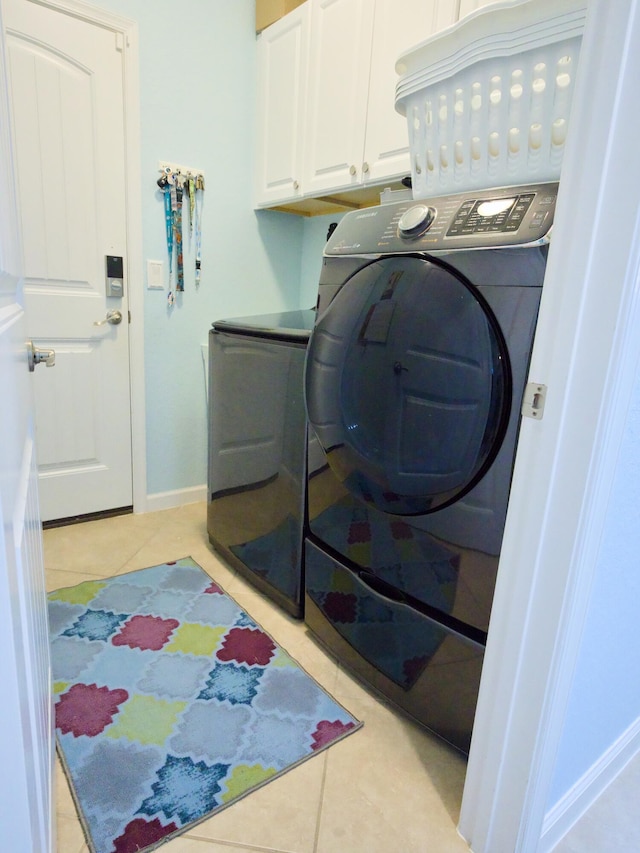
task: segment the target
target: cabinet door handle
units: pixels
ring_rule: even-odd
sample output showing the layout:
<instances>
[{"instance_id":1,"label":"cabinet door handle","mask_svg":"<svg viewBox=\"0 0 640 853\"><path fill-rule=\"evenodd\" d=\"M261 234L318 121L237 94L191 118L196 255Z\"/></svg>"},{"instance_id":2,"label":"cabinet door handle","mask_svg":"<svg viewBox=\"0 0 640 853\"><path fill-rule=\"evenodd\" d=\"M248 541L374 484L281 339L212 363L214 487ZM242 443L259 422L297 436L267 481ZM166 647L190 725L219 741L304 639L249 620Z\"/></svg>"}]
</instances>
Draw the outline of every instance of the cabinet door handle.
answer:
<instances>
[{"instance_id":1,"label":"cabinet door handle","mask_svg":"<svg viewBox=\"0 0 640 853\"><path fill-rule=\"evenodd\" d=\"M294 180L293 183L293 188L294 190L298 190L299 188L299 182L296 180Z\"/></svg>"},{"instance_id":2,"label":"cabinet door handle","mask_svg":"<svg viewBox=\"0 0 640 853\"><path fill-rule=\"evenodd\" d=\"M362 170L365 174L369 172L369 164L366 162L364 162L363 165Z\"/></svg>"},{"instance_id":3,"label":"cabinet door handle","mask_svg":"<svg viewBox=\"0 0 640 853\"><path fill-rule=\"evenodd\" d=\"M349 171L350 175L355 176L357 172L355 165L351 165Z\"/></svg>"}]
</instances>

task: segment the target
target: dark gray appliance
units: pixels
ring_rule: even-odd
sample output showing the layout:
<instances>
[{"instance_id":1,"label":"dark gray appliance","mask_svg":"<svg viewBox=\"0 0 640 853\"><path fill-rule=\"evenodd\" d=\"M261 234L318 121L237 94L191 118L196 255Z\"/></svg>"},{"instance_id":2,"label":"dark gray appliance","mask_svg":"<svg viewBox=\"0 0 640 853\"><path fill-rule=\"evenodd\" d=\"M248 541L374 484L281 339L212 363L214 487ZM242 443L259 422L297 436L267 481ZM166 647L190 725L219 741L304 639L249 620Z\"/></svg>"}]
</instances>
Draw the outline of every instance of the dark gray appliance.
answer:
<instances>
[{"instance_id":1,"label":"dark gray appliance","mask_svg":"<svg viewBox=\"0 0 640 853\"><path fill-rule=\"evenodd\" d=\"M306 349L316 311L302 310L216 321L209 334L209 446L207 527L210 542L242 574L292 615L300 617L302 613L302 546L306 477L306 421L303 397L303 375Z\"/></svg>"},{"instance_id":2,"label":"dark gray appliance","mask_svg":"<svg viewBox=\"0 0 640 853\"><path fill-rule=\"evenodd\" d=\"M407 201L349 213L341 221L325 248L319 291L318 319L309 344L305 381L309 427L308 531L305 542L305 621L314 634L360 677L461 751L468 752L503 533L523 398L546 263L548 237L554 214L557 186L551 183L451 195L423 202Z\"/></svg>"}]
</instances>

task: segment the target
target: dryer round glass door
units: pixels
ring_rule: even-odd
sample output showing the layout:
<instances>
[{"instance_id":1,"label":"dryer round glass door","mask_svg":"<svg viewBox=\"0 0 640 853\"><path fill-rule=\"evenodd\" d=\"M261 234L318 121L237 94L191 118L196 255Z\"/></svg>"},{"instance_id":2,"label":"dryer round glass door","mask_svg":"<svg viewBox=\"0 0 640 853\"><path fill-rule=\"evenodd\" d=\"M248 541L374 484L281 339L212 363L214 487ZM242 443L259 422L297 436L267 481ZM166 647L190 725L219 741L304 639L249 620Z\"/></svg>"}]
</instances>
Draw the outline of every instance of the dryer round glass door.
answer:
<instances>
[{"instance_id":1,"label":"dryer round glass door","mask_svg":"<svg viewBox=\"0 0 640 853\"><path fill-rule=\"evenodd\" d=\"M478 290L455 270L432 259L407 255L386 257L369 263L347 280L317 324L309 344L306 374L306 396L309 419L333 472L349 491L382 510L402 516L434 512L458 500L479 481L497 454L508 423L511 401L511 376L506 345L497 322Z\"/></svg>"}]
</instances>

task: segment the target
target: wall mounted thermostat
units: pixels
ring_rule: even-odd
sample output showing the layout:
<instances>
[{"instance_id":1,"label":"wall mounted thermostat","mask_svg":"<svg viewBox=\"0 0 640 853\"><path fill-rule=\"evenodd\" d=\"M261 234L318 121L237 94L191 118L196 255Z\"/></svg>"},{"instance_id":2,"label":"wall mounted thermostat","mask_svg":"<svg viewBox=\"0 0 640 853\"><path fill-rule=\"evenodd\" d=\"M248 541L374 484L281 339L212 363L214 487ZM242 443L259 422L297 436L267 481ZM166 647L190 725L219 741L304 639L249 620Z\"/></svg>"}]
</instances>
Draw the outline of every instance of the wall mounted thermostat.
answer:
<instances>
[{"instance_id":1,"label":"wall mounted thermostat","mask_svg":"<svg viewBox=\"0 0 640 853\"><path fill-rule=\"evenodd\" d=\"M124 291L123 256L106 256L106 296L111 297L123 297Z\"/></svg>"}]
</instances>

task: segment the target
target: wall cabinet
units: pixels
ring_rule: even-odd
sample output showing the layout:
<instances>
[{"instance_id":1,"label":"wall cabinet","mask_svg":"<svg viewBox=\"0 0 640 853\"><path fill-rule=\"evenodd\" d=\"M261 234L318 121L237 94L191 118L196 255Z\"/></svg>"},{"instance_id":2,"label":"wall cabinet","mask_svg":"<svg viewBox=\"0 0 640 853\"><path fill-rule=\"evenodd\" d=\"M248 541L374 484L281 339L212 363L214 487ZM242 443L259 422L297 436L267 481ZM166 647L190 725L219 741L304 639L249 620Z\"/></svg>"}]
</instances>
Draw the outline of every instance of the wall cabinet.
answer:
<instances>
[{"instance_id":1,"label":"wall cabinet","mask_svg":"<svg viewBox=\"0 0 640 853\"><path fill-rule=\"evenodd\" d=\"M308 73L308 95L306 121L305 163L303 177L305 194L317 195L341 188L360 185L362 178L363 146L366 126L368 90L375 3L371 0L311 0L311 40Z\"/></svg>"},{"instance_id":2,"label":"wall cabinet","mask_svg":"<svg viewBox=\"0 0 640 853\"><path fill-rule=\"evenodd\" d=\"M303 5L264 31L258 38L258 104L256 206L263 207L302 198L314 198L376 185L410 174L406 119L395 112L396 60L399 54L456 21L457 0L309 0Z\"/></svg>"},{"instance_id":3,"label":"wall cabinet","mask_svg":"<svg viewBox=\"0 0 640 853\"><path fill-rule=\"evenodd\" d=\"M378 183L389 178L410 174L410 160L406 119L395 111L395 90L398 77L395 71L395 64L400 54L436 33L455 23L457 3L452 0L376 0L368 94L368 106L362 166L363 180Z\"/></svg>"},{"instance_id":4,"label":"wall cabinet","mask_svg":"<svg viewBox=\"0 0 640 853\"><path fill-rule=\"evenodd\" d=\"M296 199L302 195L302 160L305 117L306 77L308 62L309 4L305 3L263 31L257 39L257 65L258 69L257 102L257 128L255 160L255 193L257 206L268 206L286 199Z\"/></svg>"}]
</instances>

